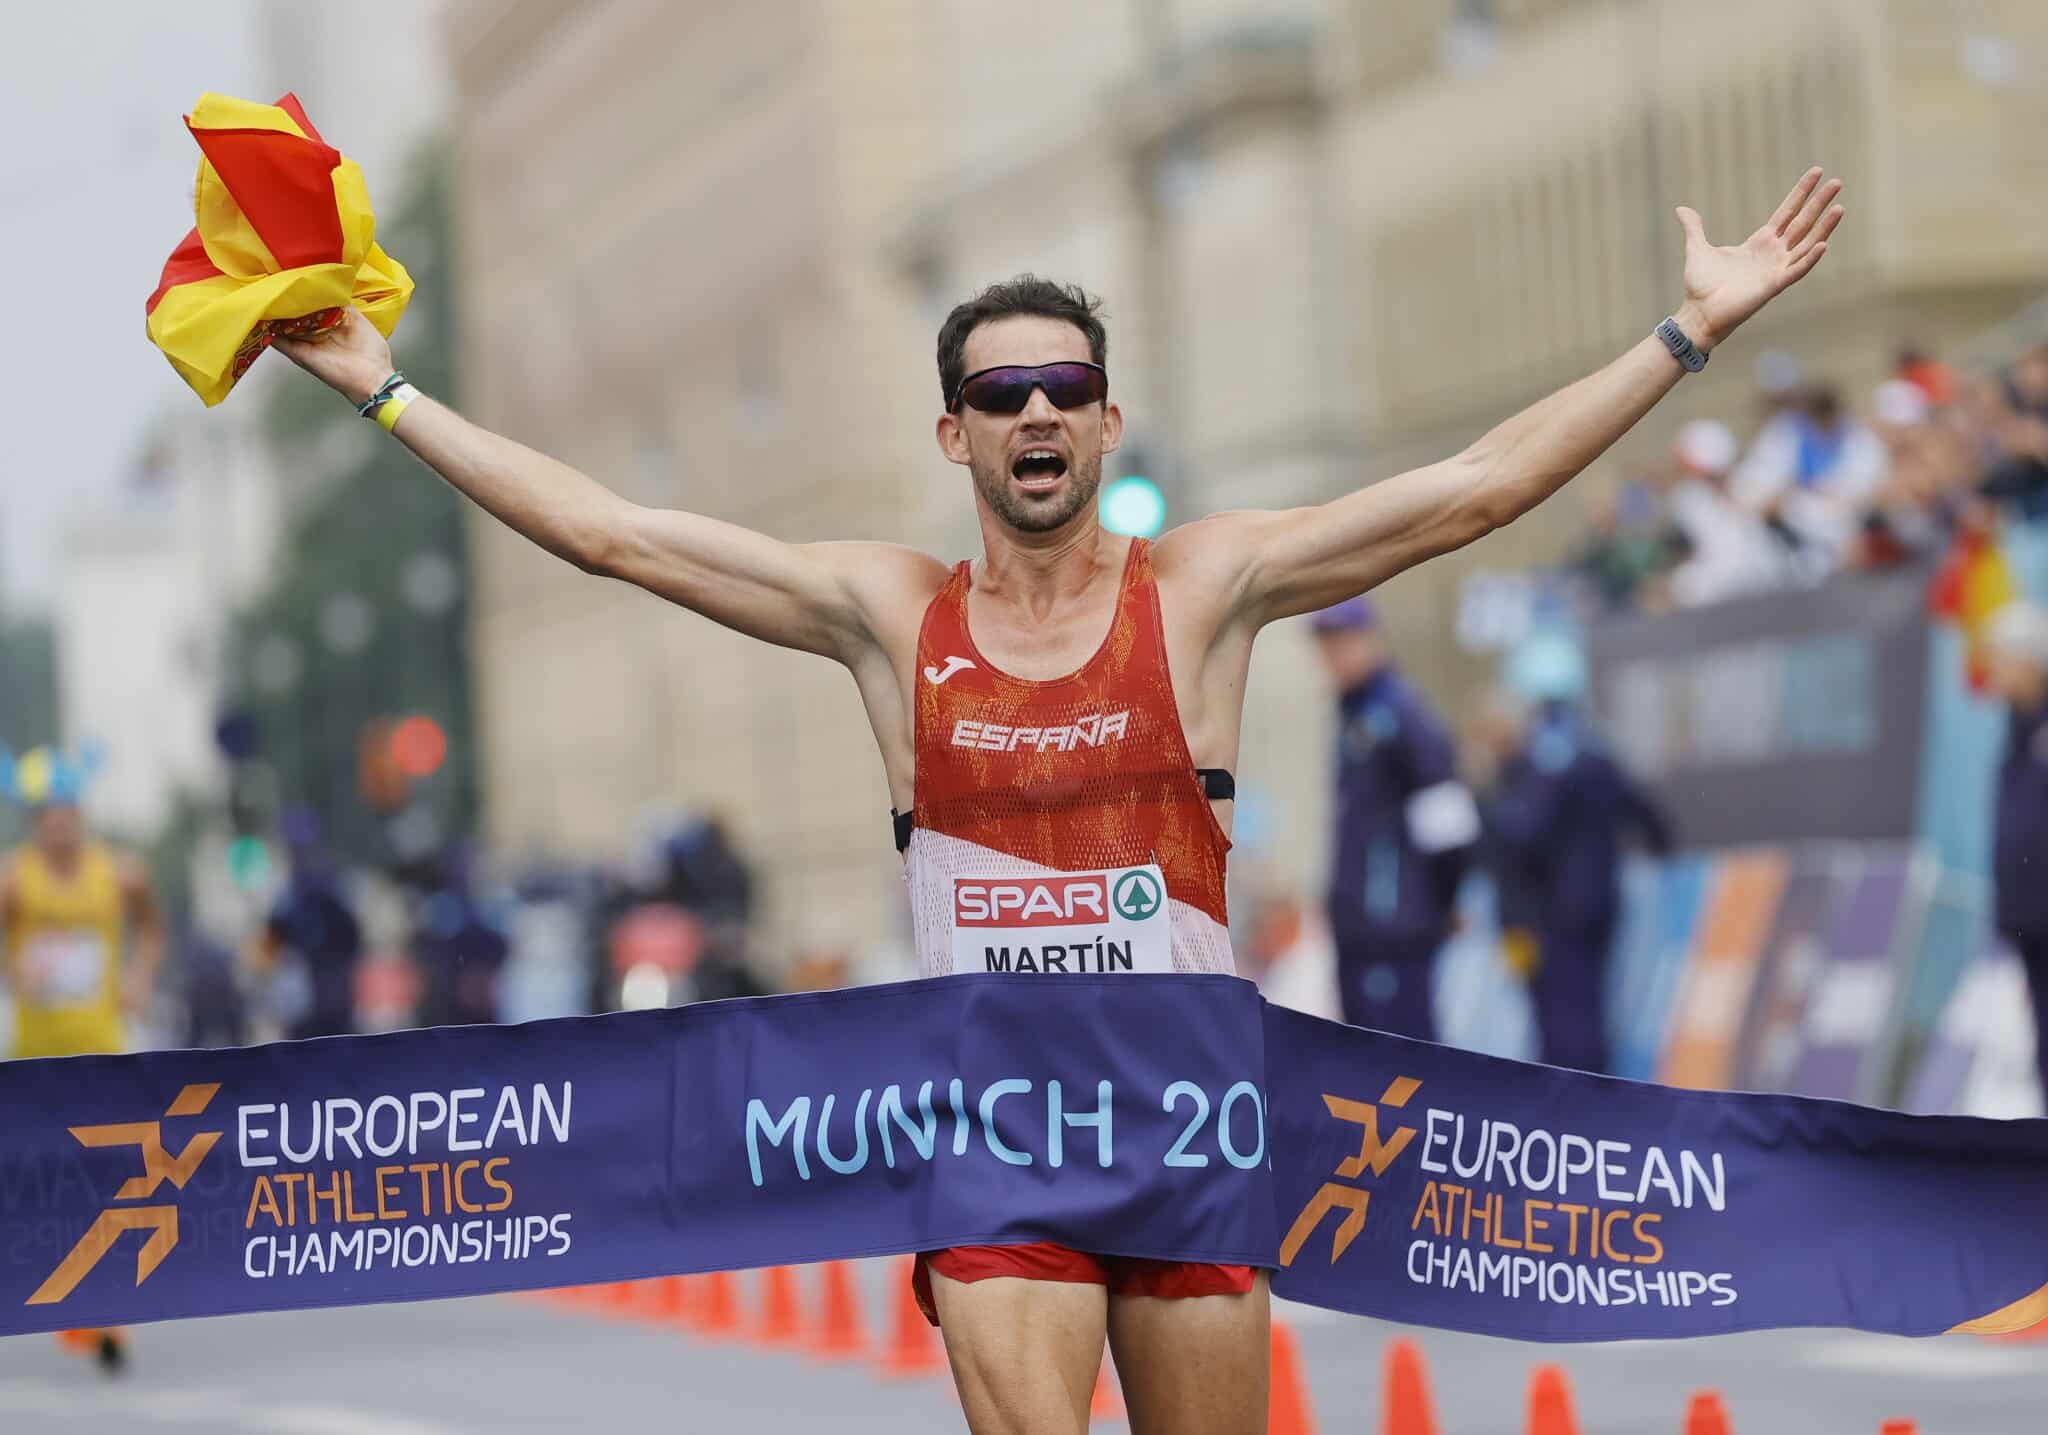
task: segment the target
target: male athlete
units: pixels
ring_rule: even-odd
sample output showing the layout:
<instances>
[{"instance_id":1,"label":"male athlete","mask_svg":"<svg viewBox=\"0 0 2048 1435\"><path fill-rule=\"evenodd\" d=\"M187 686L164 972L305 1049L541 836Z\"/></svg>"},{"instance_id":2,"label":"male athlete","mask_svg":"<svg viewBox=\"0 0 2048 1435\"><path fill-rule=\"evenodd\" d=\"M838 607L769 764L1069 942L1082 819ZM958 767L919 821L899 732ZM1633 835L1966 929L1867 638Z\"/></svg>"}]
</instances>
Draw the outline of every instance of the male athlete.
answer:
<instances>
[{"instance_id":1,"label":"male athlete","mask_svg":"<svg viewBox=\"0 0 2048 1435\"><path fill-rule=\"evenodd\" d=\"M1611 364L1502 424L1456 456L1309 509L1217 513L1148 543L1105 533L1095 511L1102 457L1118 447L1124 421L1108 394L1104 331L1086 295L1027 277L991 288L953 311L939 333L940 451L970 471L985 553L956 567L902 547L864 542L793 545L702 516L637 506L569 467L469 423L393 376L388 347L359 314L321 339L279 347L388 428L455 487L513 529L588 572L626 580L743 633L838 660L852 672L881 752L905 856L921 969L936 976L982 961L1002 923L976 895L978 879L1060 872L1127 872L1110 942L1060 954L1058 970L1232 971L1222 895L1231 785L1251 643L1264 625L1357 595L1410 566L1473 541L1536 506L1602 453L1741 323L1815 266L1841 216L1838 184L1812 169L1748 241L1715 248L1690 208L1676 211L1685 235L1683 301L1670 320ZM1038 1245L931 1252L918 1265L973 1432L1083 1432L1106 1335L1136 1431L1191 1435L1264 1429L1268 1349L1266 1276L1248 1269L1099 1257ZM1053 962L1017 957L1014 970L1041 971Z\"/></svg>"},{"instance_id":2,"label":"male athlete","mask_svg":"<svg viewBox=\"0 0 2048 1435\"><path fill-rule=\"evenodd\" d=\"M162 912L143 866L135 860L87 836L78 803L81 772L46 748L27 754L15 768L15 792L32 810L31 839L0 861L0 945L15 1012L12 1057L25 1058L120 1052L127 1047L126 1018L141 1012L152 992L167 942ZM94 1354L104 1369L117 1372L125 1361L125 1343L120 1330L68 1330L59 1337L65 1348Z\"/></svg>"}]
</instances>

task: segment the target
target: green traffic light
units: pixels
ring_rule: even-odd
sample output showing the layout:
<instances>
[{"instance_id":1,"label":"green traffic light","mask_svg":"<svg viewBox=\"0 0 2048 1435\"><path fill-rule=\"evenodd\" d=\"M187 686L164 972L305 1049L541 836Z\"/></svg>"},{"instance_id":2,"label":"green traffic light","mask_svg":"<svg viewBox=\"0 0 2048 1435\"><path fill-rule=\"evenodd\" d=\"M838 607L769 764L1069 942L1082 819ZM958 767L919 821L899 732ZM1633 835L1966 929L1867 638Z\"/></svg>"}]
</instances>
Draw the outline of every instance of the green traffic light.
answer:
<instances>
[{"instance_id":1,"label":"green traffic light","mask_svg":"<svg viewBox=\"0 0 2048 1435\"><path fill-rule=\"evenodd\" d=\"M230 875L237 886L245 890L260 888L268 881L271 865L270 853L267 845L260 837L242 836L234 839L229 845L227 859Z\"/></svg>"},{"instance_id":2,"label":"green traffic light","mask_svg":"<svg viewBox=\"0 0 2048 1435\"><path fill-rule=\"evenodd\" d=\"M1142 476L1131 475L1114 480L1102 489L1099 500L1099 515L1102 526L1112 532L1150 539L1163 529L1166 515L1166 501L1157 484Z\"/></svg>"}]
</instances>

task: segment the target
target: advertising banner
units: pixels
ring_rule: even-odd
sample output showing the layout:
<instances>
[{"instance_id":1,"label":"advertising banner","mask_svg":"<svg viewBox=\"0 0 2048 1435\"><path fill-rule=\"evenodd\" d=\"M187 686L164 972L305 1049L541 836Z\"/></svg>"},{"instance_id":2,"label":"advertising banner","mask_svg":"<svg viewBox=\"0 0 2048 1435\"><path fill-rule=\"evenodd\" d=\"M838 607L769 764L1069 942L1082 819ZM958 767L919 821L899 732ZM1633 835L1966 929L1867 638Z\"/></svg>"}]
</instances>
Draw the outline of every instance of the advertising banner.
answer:
<instances>
[{"instance_id":1,"label":"advertising banner","mask_svg":"<svg viewBox=\"0 0 2048 1435\"><path fill-rule=\"evenodd\" d=\"M1283 1297L1393 1320L1537 1340L1673 1337L1792 1325L1850 1326L1904 1334L2024 1327L2048 1313L2048 1225L2037 1218L2048 1175L2048 1122L1918 1117L1801 1098L1682 1091L1522 1064L1361 1030L1272 1006L1236 977L1067 974L1056 979L988 974L507 1027L448 1028L255 1047L0 1063L0 1334L239 1312L430 1298L1042 1239L1092 1252L1269 1267Z\"/></svg>"}]
</instances>

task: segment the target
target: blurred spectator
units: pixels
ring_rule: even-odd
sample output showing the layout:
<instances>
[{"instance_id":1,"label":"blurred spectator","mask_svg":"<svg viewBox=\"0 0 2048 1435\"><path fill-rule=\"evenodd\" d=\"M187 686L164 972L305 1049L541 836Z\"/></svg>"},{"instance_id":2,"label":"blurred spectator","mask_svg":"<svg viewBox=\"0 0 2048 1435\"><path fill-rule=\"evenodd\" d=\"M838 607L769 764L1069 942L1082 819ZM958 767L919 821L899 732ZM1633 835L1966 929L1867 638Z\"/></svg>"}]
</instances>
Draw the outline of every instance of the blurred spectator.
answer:
<instances>
[{"instance_id":1,"label":"blurred spectator","mask_svg":"<svg viewBox=\"0 0 2048 1435\"><path fill-rule=\"evenodd\" d=\"M423 1020L429 1025L490 1023L498 1020L498 980L511 948L505 934L483 907L478 894L472 852L460 844L444 855L440 883L424 897L413 953L423 980Z\"/></svg>"},{"instance_id":2,"label":"blurred spectator","mask_svg":"<svg viewBox=\"0 0 2048 1435\"><path fill-rule=\"evenodd\" d=\"M350 1033L354 1027L355 979L364 944L361 929L331 861L321 846L317 825L306 813L298 823L284 823L291 862L291 876L272 908L260 941L259 960L270 979L273 1014L282 1021L287 1037L294 1039Z\"/></svg>"},{"instance_id":3,"label":"blurred spectator","mask_svg":"<svg viewBox=\"0 0 2048 1435\"><path fill-rule=\"evenodd\" d=\"M2007 370L2000 384L1979 390L1979 410L1992 442L1981 488L1986 497L2013 503L2026 518L2048 518L2048 345L2037 345L2022 354Z\"/></svg>"},{"instance_id":4,"label":"blurred spectator","mask_svg":"<svg viewBox=\"0 0 2048 1435\"><path fill-rule=\"evenodd\" d=\"M2008 737L1998 780L1993 866L1996 925L2016 949L2026 969L2034 1010L2036 1053L2044 1092L2048 1092L2048 609L2019 601L2002 608L1988 624L1989 687L2009 707Z\"/></svg>"},{"instance_id":5,"label":"blurred spectator","mask_svg":"<svg viewBox=\"0 0 2048 1435\"><path fill-rule=\"evenodd\" d=\"M1336 946L1343 1019L1350 1024L1434 1040L1431 975L1436 954L1451 929L1455 895L1479 828L1471 793L1457 780L1452 742L1421 696L1394 670L1371 603L1359 597L1321 611L1311 625L1339 704L1336 821L1328 898L1329 919Z\"/></svg>"},{"instance_id":6,"label":"blurred spectator","mask_svg":"<svg viewBox=\"0 0 2048 1435\"><path fill-rule=\"evenodd\" d=\"M1476 857L1493 884L1501 958L1510 975L1525 986L1533 981L1537 970L1538 938L1543 906L1543 888L1518 851L1505 842L1497 824L1483 821ZM1521 759L1529 721L1529 705L1504 684L1496 687L1482 704L1469 727L1475 786L1482 792L1493 794Z\"/></svg>"},{"instance_id":7,"label":"blurred spectator","mask_svg":"<svg viewBox=\"0 0 2048 1435\"><path fill-rule=\"evenodd\" d=\"M1899 350L1894 371L1895 379L1911 385L1921 393L1929 406L1941 406L1953 402L1958 394L1958 379L1953 369L1935 359L1919 346L1908 343Z\"/></svg>"},{"instance_id":8,"label":"blurred spectator","mask_svg":"<svg viewBox=\"0 0 2048 1435\"><path fill-rule=\"evenodd\" d=\"M1674 557L1669 529L1662 523L1655 496L1642 482L1631 478L1612 493L1592 498L1593 536L1568 566L1587 580L1602 606L1609 610L1662 606L1644 590L1671 566Z\"/></svg>"},{"instance_id":9,"label":"blurred spectator","mask_svg":"<svg viewBox=\"0 0 2048 1435\"><path fill-rule=\"evenodd\" d=\"M1838 391L1825 386L1809 389L1800 407L1767 447L1761 435L1730 481L1737 499L1765 518L1786 544L1793 571L1805 581L1817 582L1851 561L1865 514L1888 475L1889 456L1873 429L1845 413Z\"/></svg>"},{"instance_id":10,"label":"blurred spectator","mask_svg":"<svg viewBox=\"0 0 2048 1435\"><path fill-rule=\"evenodd\" d=\"M688 909L708 924L747 923L753 912L753 880L749 868L733 848L723 818L711 814L682 827L664 843L667 872L662 895Z\"/></svg>"},{"instance_id":11,"label":"blurred spectator","mask_svg":"<svg viewBox=\"0 0 2048 1435\"><path fill-rule=\"evenodd\" d=\"M1759 425L1743 458L1731 473L1731 482L1738 498L1754 510L1762 506L1756 495L1767 486L1765 477L1788 472L1796 463L1803 418L1802 408L1806 394L1804 369L1795 358L1781 351L1771 350L1760 355L1755 366Z\"/></svg>"},{"instance_id":12,"label":"blurred spectator","mask_svg":"<svg viewBox=\"0 0 2048 1435\"><path fill-rule=\"evenodd\" d=\"M1728 480L1738 452L1738 441L1726 425L1710 420L1694 420L1680 429L1671 455L1676 476L1667 499L1671 519L1683 541L1684 558L1671 573L1669 583L1672 600L1681 607L1702 606L1778 586L1785 576L1783 551L1750 510L1733 500Z\"/></svg>"},{"instance_id":13,"label":"blurred spectator","mask_svg":"<svg viewBox=\"0 0 2048 1435\"><path fill-rule=\"evenodd\" d=\"M247 1005L240 984L234 952L189 921L182 924L173 942L174 964L182 982L186 1026L183 1045L194 1048L223 1047L245 1045L249 1039Z\"/></svg>"},{"instance_id":14,"label":"blurred spectator","mask_svg":"<svg viewBox=\"0 0 2048 1435\"><path fill-rule=\"evenodd\" d=\"M1606 976L1620 910L1621 843L1631 829L1641 834L1653 853L1671 849L1671 830L1659 806L1619 765L1577 708L1585 686L1584 660L1574 643L1558 634L1538 634L1514 654L1509 663L1509 685L1533 707L1523 745L1502 766L1484 809L1489 855L1497 864L1504 898L1529 910L1511 915L1536 927L1530 992L1539 1031L1540 1059L1548 1064L1597 1072L1607 1071Z\"/></svg>"}]
</instances>

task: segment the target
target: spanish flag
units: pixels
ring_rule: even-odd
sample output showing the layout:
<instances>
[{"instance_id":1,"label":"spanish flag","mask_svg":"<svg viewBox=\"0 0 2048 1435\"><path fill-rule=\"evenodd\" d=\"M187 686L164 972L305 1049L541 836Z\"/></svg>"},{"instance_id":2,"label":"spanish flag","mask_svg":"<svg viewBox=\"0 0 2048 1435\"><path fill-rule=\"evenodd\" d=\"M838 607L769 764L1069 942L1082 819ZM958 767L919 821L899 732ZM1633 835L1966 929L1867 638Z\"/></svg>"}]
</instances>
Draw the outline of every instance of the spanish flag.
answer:
<instances>
[{"instance_id":1,"label":"spanish flag","mask_svg":"<svg viewBox=\"0 0 2048 1435\"><path fill-rule=\"evenodd\" d=\"M360 168L322 140L294 95L286 94L274 107L207 93L185 120L203 155L196 182L196 226L174 250L146 307L148 336L207 405L218 404L275 336L303 337L333 326L353 303L388 337L413 293L413 280L375 241L375 219Z\"/></svg>"},{"instance_id":2,"label":"spanish flag","mask_svg":"<svg viewBox=\"0 0 2048 1435\"><path fill-rule=\"evenodd\" d=\"M2021 594L2011 566L1992 529L1979 522L1963 522L1932 581L1929 597L1933 616L1953 623L1963 635L1967 683L1971 692L1982 696L1988 689L1989 671L1985 637L1991 616Z\"/></svg>"}]
</instances>

